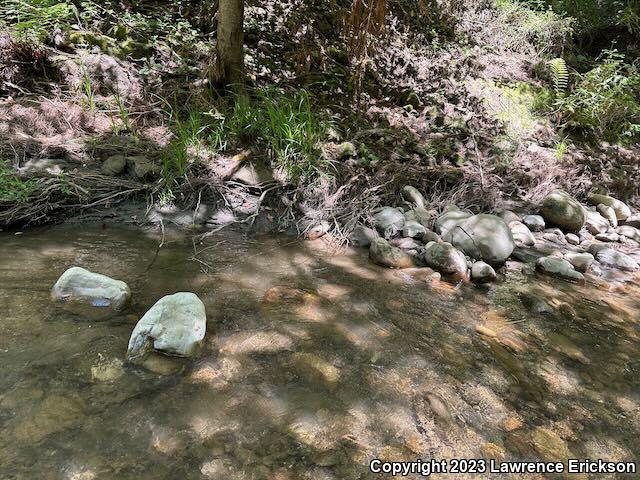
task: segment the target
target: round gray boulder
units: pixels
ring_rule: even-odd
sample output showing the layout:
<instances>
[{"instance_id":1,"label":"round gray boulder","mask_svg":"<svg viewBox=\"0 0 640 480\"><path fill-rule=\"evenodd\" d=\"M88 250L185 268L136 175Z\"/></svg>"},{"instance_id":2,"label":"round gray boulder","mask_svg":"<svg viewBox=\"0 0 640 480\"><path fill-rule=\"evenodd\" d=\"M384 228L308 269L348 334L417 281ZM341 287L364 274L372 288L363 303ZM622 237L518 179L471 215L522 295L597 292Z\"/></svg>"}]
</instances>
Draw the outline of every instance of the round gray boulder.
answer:
<instances>
[{"instance_id":1,"label":"round gray boulder","mask_svg":"<svg viewBox=\"0 0 640 480\"><path fill-rule=\"evenodd\" d=\"M426 247L422 253L422 259L426 265L434 269L439 272L446 274L456 274L462 276L466 276L468 269L467 262L464 254L448 243L440 243L430 242Z\"/></svg>"},{"instance_id":2,"label":"round gray boulder","mask_svg":"<svg viewBox=\"0 0 640 480\"><path fill-rule=\"evenodd\" d=\"M372 262L383 267L401 269L414 267L414 263L411 256L400 248L392 246L389 242L381 238L377 238L372 241L369 251L369 257Z\"/></svg>"},{"instance_id":3,"label":"round gray boulder","mask_svg":"<svg viewBox=\"0 0 640 480\"><path fill-rule=\"evenodd\" d=\"M560 228L571 233L578 233L582 228L586 221L586 216L585 211L581 204L567 193L561 190L556 190L546 197L541 207L540 212L546 223Z\"/></svg>"},{"instance_id":4,"label":"round gray boulder","mask_svg":"<svg viewBox=\"0 0 640 480\"><path fill-rule=\"evenodd\" d=\"M472 267L471 271L471 275L472 281L476 284L483 284L490 283L496 280L497 275L494 269L488 264L484 262L475 262Z\"/></svg>"},{"instance_id":5,"label":"round gray boulder","mask_svg":"<svg viewBox=\"0 0 640 480\"><path fill-rule=\"evenodd\" d=\"M482 260L491 264L497 264L504 263L512 253L515 248L515 244L511 230L501 218L495 215L479 214L470 217L452 227L443 237L444 241L450 243L472 259Z\"/></svg>"},{"instance_id":6,"label":"round gray boulder","mask_svg":"<svg viewBox=\"0 0 640 480\"><path fill-rule=\"evenodd\" d=\"M540 232L545 230L546 226L545 222L543 217L539 215L528 215L523 218L523 223L529 228L531 232Z\"/></svg>"},{"instance_id":7,"label":"round gray boulder","mask_svg":"<svg viewBox=\"0 0 640 480\"><path fill-rule=\"evenodd\" d=\"M396 208L389 207L385 207L373 216L373 224L376 229L384 238L389 239L396 235L398 233L402 231L405 223L405 217L403 212Z\"/></svg>"}]
</instances>

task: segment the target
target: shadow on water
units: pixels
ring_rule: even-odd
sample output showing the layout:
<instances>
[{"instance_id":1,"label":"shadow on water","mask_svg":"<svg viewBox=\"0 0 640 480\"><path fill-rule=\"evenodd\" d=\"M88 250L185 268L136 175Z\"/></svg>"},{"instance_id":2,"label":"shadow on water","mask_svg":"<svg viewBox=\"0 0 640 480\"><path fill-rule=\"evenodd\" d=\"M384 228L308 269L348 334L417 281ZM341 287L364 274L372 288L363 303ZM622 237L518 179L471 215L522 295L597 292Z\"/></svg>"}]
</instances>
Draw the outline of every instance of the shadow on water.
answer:
<instances>
[{"instance_id":1,"label":"shadow on water","mask_svg":"<svg viewBox=\"0 0 640 480\"><path fill-rule=\"evenodd\" d=\"M27 231L21 236L0 235L0 357L4 369L0 381L0 478L103 479L115 478L340 479L376 478L367 470L370 459L407 460L432 458L561 459L572 457L631 461L640 449L640 397L638 371L640 290L636 282L614 293L596 285L579 286L557 283L509 268L505 281L487 291L422 281L420 272L383 270L368 263L363 252L328 250L324 242L298 242L289 237L249 237L230 230L209 239L195 261L191 240L173 232L154 261L159 238L157 232L86 225ZM193 291L205 302L209 329L203 351L193 360L152 357L144 369L123 363L128 338L135 323L158 298L177 291ZM99 322L51 304L48 289L67 267L77 265L127 281L135 295L132 307L119 315Z\"/></svg>"}]
</instances>

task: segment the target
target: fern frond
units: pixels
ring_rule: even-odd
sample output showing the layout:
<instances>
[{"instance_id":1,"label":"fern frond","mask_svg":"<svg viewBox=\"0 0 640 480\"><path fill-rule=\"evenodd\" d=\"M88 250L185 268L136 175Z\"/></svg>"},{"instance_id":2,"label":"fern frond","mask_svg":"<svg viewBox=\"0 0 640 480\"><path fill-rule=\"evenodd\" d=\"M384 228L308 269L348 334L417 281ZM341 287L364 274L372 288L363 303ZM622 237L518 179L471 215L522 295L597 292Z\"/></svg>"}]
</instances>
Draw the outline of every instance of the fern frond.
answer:
<instances>
[{"instance_id":1,"label":"fern frond","mask_svg":"<svg viewBox=\"0 0 640 480\"><path fill-rule=\"evenodd\" d=\"M567 65L563 58L556 58L548 62L550 68L555 91L557 95L564 95L568 89L569 79L569 73Z\"/></svg>"}]
</instances>

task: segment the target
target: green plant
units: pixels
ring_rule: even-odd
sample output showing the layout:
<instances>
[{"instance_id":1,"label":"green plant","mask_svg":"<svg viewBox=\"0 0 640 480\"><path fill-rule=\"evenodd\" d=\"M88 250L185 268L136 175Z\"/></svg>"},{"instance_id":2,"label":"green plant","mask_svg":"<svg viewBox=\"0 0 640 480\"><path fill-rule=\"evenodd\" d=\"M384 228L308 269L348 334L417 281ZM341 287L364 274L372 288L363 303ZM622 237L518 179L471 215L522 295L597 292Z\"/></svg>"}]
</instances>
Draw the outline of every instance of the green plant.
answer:
<instances>
[{"instance_id":1,"label":"green plant","mask_svg":"<svg viewBox=\"0 0 640 480\"><path fill-rule=\"evenodd\" d=\"M89 74L85 71L83 74L82 86L83 92L86 98L87 105L91 111L96 111L95 93L94 93L91 81Z\"/></svg>"},{"instance_id":2,"label":"green plant","mask_svg":"<svg viewBox=\"0 0 640 480\"><path fill-rule=\"evenodd\" d=\"M558 160L562 160L566 154L568 150L569 147L567 142L567 138L566 137L561 140L556 142L555 151L555 156Z\"/></svg>"},{"instance_id":3,"label":"green plant","mask_svg":"<svg viewBox=\"0 0 640 480\"><path fill-rule=\"evenodd\" d=\"M22 203L28 200L30 195L36 187L38 181L34 179L25 180L17 176L13 170L8 166L6 161L4 162L0 162L0 201L16 203Z\"/></svg>"},{"instance_id":4,"label":"green plant","mask_svg":"<svg viewBox=\"0 0 640 480\"><path fill-rule=\"evenodd\" d=\"M556 95L560 96L564 95L567 90L569 83L569 73L567 65L565 61L561 58L556 58L548 62L551 71L554 88Z\"/></svg>"},{"instance_id":5,"label":"green plant","mask_svg":"<svg viewBox=\"0 0 640 480\"><path fill-rule=\"evenodd\" d=\"M561 117L561 127L585 132L607 140L620 140L637 138L640 131L640 74L635 66L625 63L624 56L615 51L606 51L596 66L584 75L577 77L574 88L566 95L556 98L554 106Z\"/></svg>"},{"instance_id":6,"label":"green plant","mask_svg":"<svg viewBox=\"0 0 640 480\"><path fill-rule=\"evenodd\" d=\"M132 131L132 126L131 124L128 110L122 98L118 92L114 92L114 96L118 110L119 115L121 122L124 127L126 131Z\"/></svg>"},{"instance_id":7,"label":"green plant","mask_svg":"<svg viewBox=\"0 0 640 480\"><path fill-rule=\"evenodd\" d=\"M327 123L320 118L312 109L308 93L303 90L290 97L283 95L278 95L268 91L263 92L260 101L263 118L257 125L259 134L277 167L283 167L292 180L311 177L320 173L326 173L326 163L319 151L318 145L327 128Z\"/></svg>"},{"instance_id":8,"label":"green plant","mask_svg":"<svg viewBox=\"0 0 640 480\"><path fill-rule=\"evenodd\" d=\"M55 28L64 25L70 25L75 16L76 9L72 2L53 0L4 0L0 5L0 18L9 25L19 34L39 40L43 39Z\"/></svg>"}]
</instances>

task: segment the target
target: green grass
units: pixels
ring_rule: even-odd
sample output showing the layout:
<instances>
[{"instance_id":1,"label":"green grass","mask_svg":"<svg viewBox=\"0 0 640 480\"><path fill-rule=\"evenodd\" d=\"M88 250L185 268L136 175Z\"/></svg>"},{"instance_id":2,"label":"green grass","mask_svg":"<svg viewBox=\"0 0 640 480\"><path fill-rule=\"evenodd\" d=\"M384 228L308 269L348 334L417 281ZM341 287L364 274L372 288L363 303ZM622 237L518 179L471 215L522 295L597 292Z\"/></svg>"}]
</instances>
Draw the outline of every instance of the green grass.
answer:
<instances>
[{"instance_id":1,"label":"green grass","mask_svg":"<svg viewBox=\"0 0 640 480\"><path fill-rule=\"evenodd\" d=\"M163 157L163 173L165 184L170 185L186 175L189 165L190 151L202 149L218 152L240 146L254 146L267 152L274 167L284 170L292 183L300 180L311 181L319 175L328 174L330 165L322 157L319 146L329 127L329 122L312 107L308 93L303 90L292 92L278 92L274 90L259 90L250 95L241 95L228 99L209 98L184 104L165 102L170 108L172 130L174 137Z\"/></svg>"},{"instance_id":2,"label":"green grass","mask_svg":"<svg viewBox=\"0 0 640 480\"><path fill-rule=\"evenodd\" d=\"M6 162L0 162L0 201L15 203L22 203L28 200L30 195L36 187L37 181L35 180L24 180L18 177L12 169L8 166Z\"/></svg>"}]
</instances>

